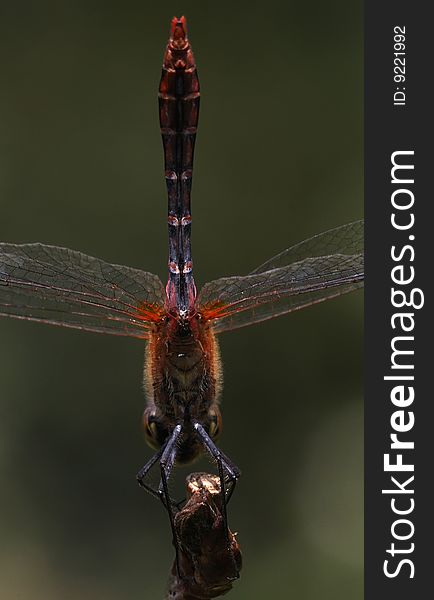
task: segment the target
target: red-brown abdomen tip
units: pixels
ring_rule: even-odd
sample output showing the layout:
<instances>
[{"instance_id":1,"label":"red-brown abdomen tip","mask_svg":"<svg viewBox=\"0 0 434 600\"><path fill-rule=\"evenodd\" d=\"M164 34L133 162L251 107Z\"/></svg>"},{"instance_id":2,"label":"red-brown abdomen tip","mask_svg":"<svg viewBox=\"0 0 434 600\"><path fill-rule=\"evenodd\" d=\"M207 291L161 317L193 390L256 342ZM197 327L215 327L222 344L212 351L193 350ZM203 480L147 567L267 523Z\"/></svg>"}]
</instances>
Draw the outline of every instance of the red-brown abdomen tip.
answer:
<instances>
[{"instance_id":1,"label":"red-brown abdomen tip","mask_svg":"<svg viewBox=\"0 0 434 600\"><path fill-rule=\"evenodd\" d=\"M173 17L171 24L171 41L175 42L175 44L181 44L187 41L187 33L186 18L183 16L179 18Z\"/></svg>"}]
</instances>

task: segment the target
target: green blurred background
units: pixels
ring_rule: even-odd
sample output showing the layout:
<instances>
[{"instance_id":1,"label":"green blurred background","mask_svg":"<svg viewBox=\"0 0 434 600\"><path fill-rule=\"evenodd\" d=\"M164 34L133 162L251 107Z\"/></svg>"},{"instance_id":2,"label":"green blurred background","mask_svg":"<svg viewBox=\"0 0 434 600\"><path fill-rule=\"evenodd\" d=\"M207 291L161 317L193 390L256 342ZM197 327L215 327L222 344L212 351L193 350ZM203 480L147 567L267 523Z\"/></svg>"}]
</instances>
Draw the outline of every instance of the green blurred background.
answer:
<instances>
[{"instance_id":1,"label":"green blurred background","mask_svg":"<svg viewBox=\"0 0 434 600\"><path fill-rule=\"evenodd\" d=\"M12 242L37 241L71 247L105 259L166 275L166 202L156 97L162 58L172 15L186 14L201 81L202 100L193 189L193 247L198 284L228 274L246 273L272 255L305 237L362 216L362 9L361 0L243 2L137 2L67 1L17 2L0 6L0 239ZM135 473L150 455L141 433L143 343L4 319L0 323L0 598L30 600L161 599L173 555L167 518L160 505L136 486ZM264 597L331 600L362 598L363 565L362 382L362 292L221 337L225 373L223 450L242 468L243 476L229 508L230 523L238 533L245 561L242 576L229 596L235 600L258 600Z\"/></svg>"}]
</instances>

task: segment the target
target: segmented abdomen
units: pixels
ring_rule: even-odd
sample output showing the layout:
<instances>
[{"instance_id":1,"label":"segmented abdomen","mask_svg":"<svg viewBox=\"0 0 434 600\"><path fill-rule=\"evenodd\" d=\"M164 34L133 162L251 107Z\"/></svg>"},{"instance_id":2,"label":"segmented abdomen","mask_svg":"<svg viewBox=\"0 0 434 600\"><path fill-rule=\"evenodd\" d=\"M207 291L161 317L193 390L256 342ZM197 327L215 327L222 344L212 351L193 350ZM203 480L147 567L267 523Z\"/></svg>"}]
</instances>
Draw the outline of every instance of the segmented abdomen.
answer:
<instances>
[{"instance_id":1,"label":"segmented abdomen","mask_svg":"<svg viewBox=\"0 0 434 600\"><path fill-rule=\"evenodd\" d=\"M164 150L166 183L168 195L169 261L169 280L168 287L169 307L186 310L190 309L195 297L194 281L192 277L191 232L191 190L194 148L198 121L200 96L199 91L199 84L194 57L187 37L185 18L172 20L171 35L165 53L159 91L159 104L160 124Z\"/></svg>"}]
</instances>

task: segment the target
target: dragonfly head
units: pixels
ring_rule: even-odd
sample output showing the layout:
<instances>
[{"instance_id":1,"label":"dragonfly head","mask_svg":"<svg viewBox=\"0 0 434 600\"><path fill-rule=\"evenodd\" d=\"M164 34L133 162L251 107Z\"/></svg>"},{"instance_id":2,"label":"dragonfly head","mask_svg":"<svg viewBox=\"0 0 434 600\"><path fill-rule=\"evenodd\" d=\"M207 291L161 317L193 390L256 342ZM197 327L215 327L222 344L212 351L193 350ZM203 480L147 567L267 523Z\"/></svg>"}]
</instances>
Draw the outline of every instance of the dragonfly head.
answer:
<instances>
[{"instance_id":1,"label":"dragonfly head","mask_svg":"<svg viewBox=\"0 0 434 600\"><path fill-rule=\"evenodd\" d=\"M182 437L177 447L176 464L187 464L195 460L205 449L203 441L198 434L196 429L188 416L186 416L182 428ZM213 406L208 412L207 416L202 420L201 424L207 435L215 442L220 435L222 424L221 414L218 406Z\"/></svg>"},{"instance_id":2,"label":"dragonfly head","mask_svg":"<svg viewBox=\"0 0 434 600\"><path fill-rule=\"evenodd\" d=\"M171 431L164 423L163 419L157 417L155 409L147 408L144 413L143 418L145 433L145 437L148 444L155 450L159 450L167 441L170 436ZM182 425L180 441L177 445L176 454L176 462L179 464L186 464L195 460L202 451L202 447L199 440L187 422Z\"/></svg>"},{"instance_id":3,"label":"dragonfly head","mask_svg":"<svg viewBox=\"0 0 434 600\"><path fill-rule=\"evenodd\" d=\"M177 445L176 462L179 464L187 464L196 459L203 450L203 445L193 425L193 421L191 420L190 411L186 408L181 425L181 437ZM149 407L144 412L143 419L146 441L153 449L158 450L162 447L170 436L173 428L168 426L165 419L158 416L156 409ZM220 410L217 405L212 405L204 419L201 419L201 425L212 440L216 441L221 433L222 425L222 419Z\"/></svg>"}]
</instances>

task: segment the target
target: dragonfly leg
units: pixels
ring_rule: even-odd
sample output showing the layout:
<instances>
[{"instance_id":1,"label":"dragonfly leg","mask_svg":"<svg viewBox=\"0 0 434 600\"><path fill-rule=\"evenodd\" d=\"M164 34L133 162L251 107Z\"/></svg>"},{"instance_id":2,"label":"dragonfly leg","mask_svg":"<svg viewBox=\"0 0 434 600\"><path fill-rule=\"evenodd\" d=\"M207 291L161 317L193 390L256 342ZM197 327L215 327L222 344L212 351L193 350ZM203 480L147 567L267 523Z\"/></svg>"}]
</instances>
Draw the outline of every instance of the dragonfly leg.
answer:
<instances>
[{"instance_id":1,"label":"dragonfly leg","mask_svg":"<svg viewBox=\"0 0 434 600\"><path fill-rule=\"evenodd\" d=\"M229 484L226 491L226 504L228 504L231 498L236 486L236 484L241 475L240 469L220 450L214 445L218 451L221 457L222 461L226 474L227 483Z\"/></svg>"},{"instance_id":2,"label":"dragonfly leg","mask_svg":"<svg viewBox=\"0 0 434 600\"><path fill-rule=\"evenodd\" d=\"M222 511L228 544L230 544L227 511L227 505L232 495L238 478L240 477L241 473L237 466L233 464L223 452L218 448L200 423L196 422L194 426L202 441L205 447L212 457L216 461L220 480ZM230 486L226 493L226 481Z\"/></svg>"},{"instance_id":3,"label":"dragonfly leg","mask_svg":"<svg viewBox=\"0 0 434 600\"><path fill-rule=\"evenodd\" d=\"M152 457L140 470L137 474L136 477L138 484L156 498L160 498L159 490L157 490L151 485L146 481L150 471L156 462L159 461L163 453L165 446L163 446L159 451L155 453Z\"/></svg>"},{"instance_id":4,"label":"dragonfly leg","mask_svg":"<svg viewBox=\"0 0 434 600\"><path fill-rule=\"evenodd\" d=\"M237 477L232 480L229 481L229 485L226 496L226 503L229 504L229 502L235 489L237 481L241 473Z\"/></svg>"},{"instance_id":5,"label":"dragonfly leg","mask_svg":"<svg viewBox=\"0 0 434 600\"><path fill-rule=\"evenodd\" d=\"M159 451L155 453L152 457L140 470L137 474L136 477L138 484L154 497L162 501L167 510L166 500L162 494L161 483L159 488L156 488L151 484L147 482L151 470L156 463L159 462L166 447L167 443L162 446L162 447ZM169 501L174 510L179 510L182 502L175 502L172 500Z\"/></svg>"},{"instance_id":6,"label":"dragonfly leg","mask_svg":"<svg viewBox=\"0 0 434 600\"><path fill-rule=\"evenodd\" d=\"M136 478L140 486L142 487L152 495L161 500L163 505L168 512L175 549L176 559L176 565L179 577L182 578L179 561L179 542L176 533L174 522L174 515L176 511L180 509L180 503L173 502L170 496L168 486L168 481L175 461L177 449L177 440L181 432L181 426L177 425L169 438L159 451L155 454L137 474ZM156 489L146 481L152 468L159 461L161 477L159 487Z\"/></svg>"},{"instance_id":7,"label":"dragonfly leg","mask_svg":"<svg viewBox=\"0 0 434 600\"><path fill-rule=\"evenodd\" d=\"M241 475L241 471L216 445L200 423L196 422L193 426L199 435L206 449L216 462L217 464L221 463L225 478L224 476L225 482L228 482L230 486L226 489L226 503L228 503L233 492L237 481Z\"/></svg>"},{"instance_id":8,"label":"dragonfly leg","mask_svg":"<svg viewBox=\"0 0 434 600\"><path fill-rule=\"evenodd\" d=\"M161 481L158 490L158 495L168 512L175 550L175 556L177 572L179 577L182 578L179 559L180 553L179 541L176 532L174 520L174 515L173 504L169 494L168 483L169 478L172 471L176 456L177 450L177 441L182 429L181 425L177 425L174 429L171 436L168 441L161 456L160 463Z\"/></svg>"}]
</instances>

